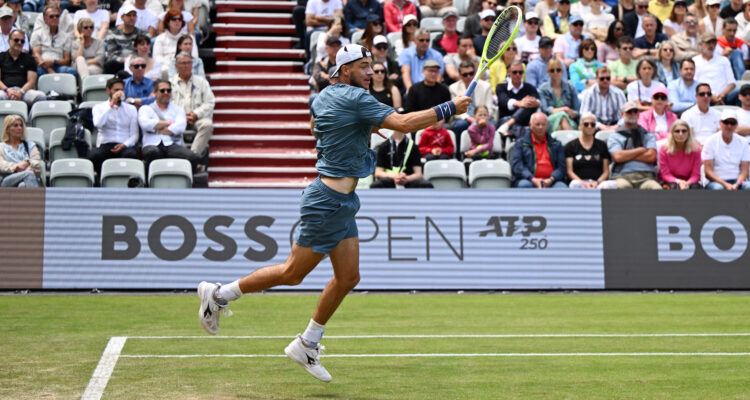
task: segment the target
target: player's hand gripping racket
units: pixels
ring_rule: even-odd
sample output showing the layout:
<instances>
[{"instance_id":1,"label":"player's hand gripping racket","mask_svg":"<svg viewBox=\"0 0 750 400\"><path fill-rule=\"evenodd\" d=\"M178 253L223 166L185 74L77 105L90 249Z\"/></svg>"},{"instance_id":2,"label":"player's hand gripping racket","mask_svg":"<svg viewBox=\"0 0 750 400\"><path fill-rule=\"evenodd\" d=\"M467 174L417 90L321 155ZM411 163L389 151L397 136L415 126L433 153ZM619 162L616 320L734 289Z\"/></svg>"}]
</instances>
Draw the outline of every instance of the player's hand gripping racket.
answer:
<instances>
[{"instance_id":1,"label":"player's hand gripping racket","mask_svg":"<svg viewBox=\"0 0 750 400\"><path fill-rule=\"evenodd\" d=\"M520 28L522 21L522 11L516 6L511 6L507 8L498 16L490 30L484 45L478 71L466 91L465 96L471 96L476 86L477 82L491 65L504 54L506 50L510 47Z\"/></svg>"}]
</instances>

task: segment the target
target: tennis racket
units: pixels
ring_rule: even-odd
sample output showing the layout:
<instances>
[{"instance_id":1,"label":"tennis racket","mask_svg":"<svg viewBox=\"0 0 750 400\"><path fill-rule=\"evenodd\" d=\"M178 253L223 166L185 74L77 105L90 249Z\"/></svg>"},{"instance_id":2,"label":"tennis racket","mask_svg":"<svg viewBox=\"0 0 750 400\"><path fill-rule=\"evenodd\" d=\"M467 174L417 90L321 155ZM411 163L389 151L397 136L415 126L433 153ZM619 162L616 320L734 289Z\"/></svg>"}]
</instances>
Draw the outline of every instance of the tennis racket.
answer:
<instances>
[{"instance_id":1,"label":"tennis racket","mask_svg":"<svg viewBox=\"0 0 750 400\"><path fill-rule=\"evenodd\" d=\"M522 22L522 11L516 6L510 6L503 11L497 18L489 32L484 45L478 71L466 91L465 96L471 96L476 86L478 80L495 61L500 58L511 45L519 30Z\"/></svg>"}]
</instances>

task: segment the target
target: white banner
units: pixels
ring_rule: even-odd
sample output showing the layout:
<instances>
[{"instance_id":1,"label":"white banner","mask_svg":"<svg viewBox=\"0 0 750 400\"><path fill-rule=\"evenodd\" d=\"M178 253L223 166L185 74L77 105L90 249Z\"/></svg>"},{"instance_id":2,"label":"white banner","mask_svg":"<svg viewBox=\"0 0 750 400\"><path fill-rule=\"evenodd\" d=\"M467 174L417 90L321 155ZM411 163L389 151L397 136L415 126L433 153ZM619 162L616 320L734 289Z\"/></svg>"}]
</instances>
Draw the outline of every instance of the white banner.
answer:
<instances>
[{"instance_id":1,"label":"white banner","mask_svg":"<svg viewBox=\"0 0 750 400\"><path fill-rule=\"evenodd\" d=\"M360 190L361 208L357 218L360 235L360 290L447 289L552 289L567 288L604 289L601 198L598 191L482 190L453 190ZM194 288L199 281L230 282L263 266L283 263L289 254L293 229L298 220L301 190L235 190L75 189L51 188L46 191L43 288ZM327 258L296 289L321 290L333 274Z\"/></svg>"}]
</instances>

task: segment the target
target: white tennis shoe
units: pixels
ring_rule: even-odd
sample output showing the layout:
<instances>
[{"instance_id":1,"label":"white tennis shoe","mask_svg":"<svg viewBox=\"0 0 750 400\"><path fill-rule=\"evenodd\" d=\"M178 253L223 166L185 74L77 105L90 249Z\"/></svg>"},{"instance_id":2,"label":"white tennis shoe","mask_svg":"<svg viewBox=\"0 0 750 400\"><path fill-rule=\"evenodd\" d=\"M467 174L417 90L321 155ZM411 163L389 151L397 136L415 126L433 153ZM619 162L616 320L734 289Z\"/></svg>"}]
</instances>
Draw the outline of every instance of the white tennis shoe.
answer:
<instances>
[{"instance_id":1,"label":"white tennis shoe","mask_svg":"<svg viewBox=\"0 0 750 400\"><path fill-rule=\"evenodd\" d=\"M320 355L325 349L320 343L314 350L307 347L302 343L300 334L285 348L286 355L291 359L304 367L307 372L316 378L324 382L330 382L332 378L328 372L320 363Z\"/></svg>"},{"instance_id":2,"label":"white tennis shoe","mask_svg":"<svg viewBox=\"0 0 750 400\"><path fill-rule=\"evenodd\" d=\"M216 290L220 287L219 283L215 284L204 281L199 284L197 291L197 294L200 300L199 319L204 329L210 334L214 335L218 332L219 326L219 321L220 313L228 317L232 315L232 312L227 308L228 304L224 305L218 304L213 295Z\"/></svg>"}]
</instances>

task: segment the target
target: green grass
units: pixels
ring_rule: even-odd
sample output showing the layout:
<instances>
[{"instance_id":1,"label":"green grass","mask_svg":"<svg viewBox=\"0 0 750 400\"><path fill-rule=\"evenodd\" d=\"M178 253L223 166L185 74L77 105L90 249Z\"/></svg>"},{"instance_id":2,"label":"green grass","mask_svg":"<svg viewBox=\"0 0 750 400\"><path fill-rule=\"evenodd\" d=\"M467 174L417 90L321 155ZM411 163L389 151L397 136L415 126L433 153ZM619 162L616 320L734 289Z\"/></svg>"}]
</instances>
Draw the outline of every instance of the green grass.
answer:
<instances>
[{"instance_id":1,"label":"green grass","mask_svg":"<svg viewBox=\"0 0 750 400\"><path fill-rule=\"evenodd\" d=\"M320 384L287 358L120 358L104 393L103 399L609 399L750 399L750 356L619 356L611 357L527 357L323 358L323 362L335 379L329 384ZM405 334L717 333L750 332L750 296L733 294L630 294L393 295L358 294L348 297L328 325L323 342L332 354L464 353L695 352L750 352L750 336L700 337L536 338L408 338L336 339L329 336ZM111 336L206 336L197 322L197 298L190 296L8 296L0 296L0 355L0 399L78 399L83 392ZM236 316L222 319L221 336L285 335L290 337L304 329L317 301L317 295L252 295L231 305ZM125 344L122 355L187 354L281 354L289 339L130 339Z\"/></svg>"}]
</instances>

